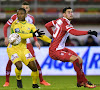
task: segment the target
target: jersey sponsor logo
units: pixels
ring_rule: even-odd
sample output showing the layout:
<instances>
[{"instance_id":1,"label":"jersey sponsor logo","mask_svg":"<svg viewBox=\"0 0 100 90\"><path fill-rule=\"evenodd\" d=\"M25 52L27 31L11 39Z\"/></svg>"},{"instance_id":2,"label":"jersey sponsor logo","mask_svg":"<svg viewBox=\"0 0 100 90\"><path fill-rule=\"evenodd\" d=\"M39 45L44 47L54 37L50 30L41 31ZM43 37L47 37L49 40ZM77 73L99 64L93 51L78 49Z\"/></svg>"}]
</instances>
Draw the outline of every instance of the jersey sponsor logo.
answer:
<instances>
[{"instance_id":1,"label":"jersey sponsor logo","mask_svg":"<svg viewBox=\"0 0 100 90\"><path fill-rule=\"evenodd\" d=\"M33 57L31 53L29 53L25 55L26 59L32 58Z\"/></svg>"},{"instance_id":2,"label":"jersey sponsor logo","mask_svg":"<svg viewBox=\"0 0 100 90\"><path fill-rule=\"evenodd\" d=\"M15 32L19 32L20 31L18 27L17 29L16 27Z\"/></svg>"},{"instance_id":3,"label":"jersey sponsor logo","mask_svg":"<svg viewBox=\"0 0 100 90\"><path fill-rule=\"evenodd\" d=\"M15 55L14 53L11 57L12 62L13 61L17 58L18 58L18 56L16 52Z\"/></svg>"}]
</instances>

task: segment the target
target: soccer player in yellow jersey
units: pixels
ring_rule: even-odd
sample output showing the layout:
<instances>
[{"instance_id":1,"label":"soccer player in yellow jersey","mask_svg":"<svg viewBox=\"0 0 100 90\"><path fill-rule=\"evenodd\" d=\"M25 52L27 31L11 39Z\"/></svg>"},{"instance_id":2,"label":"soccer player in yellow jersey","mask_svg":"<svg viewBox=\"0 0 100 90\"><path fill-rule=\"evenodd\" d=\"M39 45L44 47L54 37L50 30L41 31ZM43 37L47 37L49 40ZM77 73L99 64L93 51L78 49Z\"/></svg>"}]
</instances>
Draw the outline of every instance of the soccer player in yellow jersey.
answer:
<instances>
[{"instance_id":1,"label":"soccer player in yellow jersey","mask_svg":"<svg viewBox=\"0 0 100 90\"><path fill-rule=\"evenodd\" d=\"M39 86L37 84L37 79L39 74L37 68L37 67L34 60L35 60L35 59L30 52L26 47L26 39L29 38L36 36L45 41L50 42L51 42L51 39L45 36L43 32L36 30L35 26L34 25L29 23L25 20L26 14L26 10L24 8L20 8L17 12L17 14L18 20L16 20L12 23L11 28L11 33L18 33L20 35L21 39L21 40L20 44L19 44L15 46L14 46L10 44L8 45L7 50L8 55L10 59L15 65L16 66L15 70L17 82L17 86L18 88L22 88L23 87L21 78L22 66L22 62L32 70L32 73L31 74L33 82L32 87L35 88L39 88Z\"/></svg>"}]
</instances>

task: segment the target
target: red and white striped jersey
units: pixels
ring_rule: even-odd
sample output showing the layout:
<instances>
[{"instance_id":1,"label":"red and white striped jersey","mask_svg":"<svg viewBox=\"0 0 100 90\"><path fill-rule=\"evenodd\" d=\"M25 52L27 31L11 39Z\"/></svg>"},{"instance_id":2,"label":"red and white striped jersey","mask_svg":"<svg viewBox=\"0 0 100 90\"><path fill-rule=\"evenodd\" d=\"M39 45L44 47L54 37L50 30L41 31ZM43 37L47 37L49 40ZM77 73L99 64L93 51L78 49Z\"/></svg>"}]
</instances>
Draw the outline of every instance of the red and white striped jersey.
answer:
<instances>
[{"instance_id":1,"label":"red and white striped jersey","mask_svg":"<svg viewBox=\"0 0 100 90\"><path fill-rule=\"evenodd\" d=\"M68 36L69 36L69 32L70 33L74 35L79 35L77 36L81 35L85 35L88 34L88 31L81 31L74 29L70 22L67 18L63 17L64 18L60 18L56 20L50 22L45 25L45 26L50 33L52 34L50 30L53 30L50 28L54 26L55 28L54 32L53 33L53 39L51 44L50 45L50 50L59 50L64 48L65 47L65 43Z\"/></svg>"}]
</instances>

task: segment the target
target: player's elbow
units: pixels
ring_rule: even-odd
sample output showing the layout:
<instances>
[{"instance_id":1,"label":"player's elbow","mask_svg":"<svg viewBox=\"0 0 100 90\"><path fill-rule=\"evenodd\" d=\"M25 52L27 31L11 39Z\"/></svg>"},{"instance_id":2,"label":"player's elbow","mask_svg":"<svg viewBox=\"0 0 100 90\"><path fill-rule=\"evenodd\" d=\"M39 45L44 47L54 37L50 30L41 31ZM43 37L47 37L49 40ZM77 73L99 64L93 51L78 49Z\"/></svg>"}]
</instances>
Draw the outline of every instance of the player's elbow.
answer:
<instances>
[{"instance_id":1,"label":"player's elbow","mask_svg":"<svg viewBox=\"0 0 100 90\"><path fill-rule=\"evenodd\" d=\"M48 24L45 24L46 29L48 26Z\"/></svg>"},{"instance_id":2,"label":"player's elbow","mask_svg":"<svg viewBox=\"0 0 100 90\"><path fill-rule=\"evenodd\" d=\"M45 23L45 26L47 29L51 27L48 22L46 25Z\"/></svg>"},{"instance_id":3,"label":"player's elbow","mask_svg":"<svg viewBox=\"0 0 100 90\"><path fill-rule=\"evenodd\" d=\"M5 30L10 26L6 23L3 28L3 30Z\"/></svg>"},{"instance_id":4,"label":"player's elbow","mask_svg":"<svg viewBox=\"0 0 100 90\"><path fill-rule=\"evenodd\" d=\"M3 30L5 30L6 26L7 25L4 25Z\"/></svg>"}]
</instances>

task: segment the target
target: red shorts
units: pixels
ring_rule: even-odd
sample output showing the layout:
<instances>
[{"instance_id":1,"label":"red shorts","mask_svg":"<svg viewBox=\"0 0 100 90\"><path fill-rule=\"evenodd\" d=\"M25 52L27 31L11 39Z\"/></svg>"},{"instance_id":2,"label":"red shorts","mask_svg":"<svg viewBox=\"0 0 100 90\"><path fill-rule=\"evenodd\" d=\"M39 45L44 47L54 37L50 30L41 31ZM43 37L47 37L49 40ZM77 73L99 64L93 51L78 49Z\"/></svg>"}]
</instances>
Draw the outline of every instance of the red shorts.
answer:
<instances>
[{"instance_id":1,"label":"red shorts","mask_svg":"<svg viewBox=\"0 0 100 90\"><path fill-rule=\"evenodd\" d=\"M69 62L70 57L73 55L78 56L75 52L70 49L66 48L59 50L50 50L49 48L49 54L51 58L55 60L59 60L65 62Z\"/></svg>"}]
</instances>

